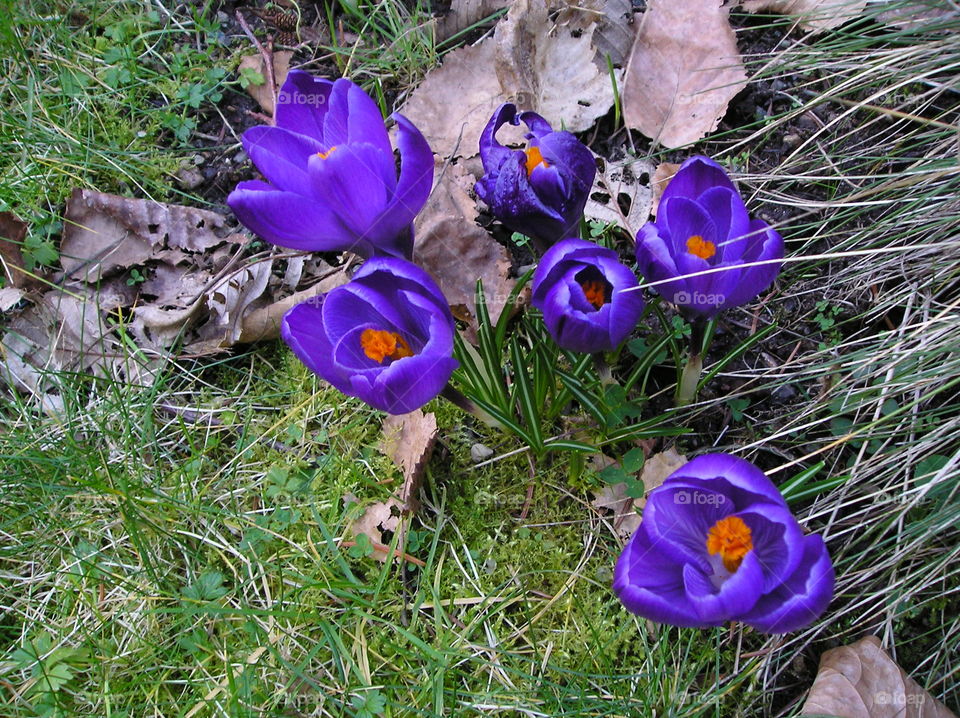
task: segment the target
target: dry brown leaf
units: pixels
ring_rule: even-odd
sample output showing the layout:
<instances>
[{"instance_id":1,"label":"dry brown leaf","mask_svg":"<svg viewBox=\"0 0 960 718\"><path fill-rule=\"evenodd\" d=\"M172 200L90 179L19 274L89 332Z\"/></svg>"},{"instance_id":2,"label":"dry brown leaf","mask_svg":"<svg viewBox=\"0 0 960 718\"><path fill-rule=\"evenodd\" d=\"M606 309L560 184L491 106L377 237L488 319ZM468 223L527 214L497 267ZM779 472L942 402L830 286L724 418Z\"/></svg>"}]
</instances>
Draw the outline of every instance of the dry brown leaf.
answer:
<instances>
[{"instance_id":1,"label":"dry brown leaf","mask_svg":"<svg viewBox=\"0 0 960 718\"><path fill-rule=\"evenodd\" d=\"M630 52L639 23L634 20L634 8L631 0L561 0L561 8L556 20L557 24L578 31L588 30L591 23L596 22L597 26L592 39L597 51L594 62L603 73L608 71L607 58L616 69L624 67Z\"/></svg>"},{"instance_id":2,"label":"dry brown leaf","mask_svg":"<svg viewBox=\"0 0 960 718\"><path fill-rule=\"evenodd\" d=\"M502 91L494 69L495 48L493 38L487 38L477 45L460 48L446 55L443 64L429 73L399 111L419 128L435 153L444 158L456 156L471 157L478 154L480 134L496 108L509 99Z\"/></svg>"},{"instance_id":3,"label":"dry brown leaf","mask_svg":"<svg viewBox=\"0 0 960 718\"><path fill-rule=\"evenodd\" d=\"M588 24L584 30L555 26L550 20L547 0L514 0L506 16L498 25L495 33L496 51L496 74L506 94L514 98L522 108L534 110L546 118L553 126L575 132L586 130L609 111L614 102L613 84L604 63L602 71L594 61L598 53L593 43L593 36L597 26L595 22ZM592 20L601 19L597 14L587 13ZM615 69L614 74L619 78L621 72Z\"/></svg>"},{"instance_id":4,"label":"dry brown leaf","mask_svg":"<svg viewBox=\"0 0 960 718\"><path fill-rule=\"evenodd\" d=\"M383 423L383 441L380 449L402 469L404 480L400 491L385 502L376 503L366 508L362 516L350 526L354 537L364 533L374 544L374 557L385 562L388 556L383 532L401 532L397 545L403 546L405 526L403 516L417 510L416 494L423 471L431 455L438 431L435 415L418 409L405 415L388 416Z\"/></svg>"},{"instance_id":5,"label":"dry brown leaf","mask_svg":"<svg viewBox=\"0 0 960 718\"><path fill-rule=\"evenodd\" d=\"M746 84L746 76L733 31L728 22L728 9L721 6L721 0L650 0L632 50L623 84L622 96L625 124L671 148L695 142L716 128L730 101Z\"/></svg>"},{"instance_id":6,"label":"dry brown leaf","mask_svg":"<svg viewBox=\"0 0 960 718\"><path fill-rule=\"evenodd\" d=\"M591 505L598 509L611 511L614 529L618 536L624 540L632 536L641 523L641 517L637 510L637 502L626 494L627 486L626 482L613 485L606 485L598 491L593 492L595 498L591 501Z\"/></svg>"},{"instance_id":7,"label":"dry brown leaf","mask_svg":"<svg viewBox=\"0 0 960 718\"><path fill-rule=\"evenodd\" d=\"M452 0L449 11L435 23L435 38L437 42L442 42L476 24L509 5L512 0Z\"/></svg>"},{"instance_id":8,"label":"dry brown leaf","mask_svg":"<svg viewBox=\"0 0 960 718\"><path fill-rule=\"evenodd\" d=\"M246 89L249 95L257 102L267 115L272 117L274 113L276 98L271 90L270 83L266 81L258 85L252 83L248 84ZM293 51L273 51L271 58L273 67L274 87L277 91L282 86L288 73L291 59L293 55ZM238 73L247 68L258 71L262 77L266 78L268 71L262 55L258 53L242 57L238 67Z\"/></svg>"},{"instance_id":9,"label":"dry brown leaf","mask_svg":"<svg viewBox=\"0 0 960 718\"><path fill-rule=\"evenodd\" d=\"M650 491L660 486L664 480L688 461L686 456L679 454L673 447L653 455L646 459L640 477L645 489L645 497L641 499L642 505Z\"/></svg>"},{"instance_id":10,"label":"dry brown leaf","mask_svg":"<svg viewBox=\"0 0 960 718\"><path fill-rule=\"evenodd\" d=\"M621 539L629 539L641 522L641 517L638 511L643 509L649 492L661 485L668 476L687 462L686 457L677 453L674 448L665 451L646 458L640 473L640 479L644 486L644 496L634 499L626 495L627 483L622 483L605 486L594 494L594 499L591 503L595 508L613 511L614 528ZM611 465L619 465L617 461L604 455L593 455L588 462L591 469L598 472ZM644 454L649 450L643 445Z\"/></svg>"},{"instance_id":11,"label":"dry brown leaf","mask_svg":"<svg viewBox=\"0 0 960 718\"><path fill-rule=\"evenodd\" d=\"M651 214L655 216L659 205L660 199L668 183L677 172L681 165L676 163L662 162L656 167L651 180L652 199L651 210Z\"/></svg>"},{"instance_id":12,"label":"dry brown leaf","mask_svg":"<svg viewBox=\"0 0 960 718\"><path fill-rule=\"evenodd\" d=\"M402 504L411 509L414 505L416 492L423 472L432 452L438 432L436 418L433 413L424 414L422 410L418 409L405 415L388 416L383 423L383 441L381 450L401 468L404 478L404 483L398 497Z\"/></svg>"},{"instance_id":13,"label":"dry brown leaf","mask_svg":"<svg viewBox=\"0 0 960 718\"><path fill-rule=\"evenodd\" d=\"M650 213L651 199L651 189L649 179L653 169L652 164L642 158L628 158L615 162L603 160L603 171L597 173L584 213L587 218L594 219L620 226L633 237L647 220ZM627 203L629 208L625 215L621 209L621 200Z\"/></svg>"},{"instance_id":14,"label":"dry brown leaf","mask_svg":"<svg viewBox=\"0 0 960 718\"><path fill-rule=\"evenodd\" d=\"M278 301L252 311L243 318L240 335L237 341L242 344L265 340L276 339L280 334L280 325L283 315L294 306L349 282L348 264L329 271L321 280L308 289L298 292ZM290 279L291 287L297 284Z\"/></svg>"},{"instance_id":15,"label":"dry brown leaf","mask_svg":"<svg viewBox=\"0 0 960 718\"><path fill-rule=\"evenodd\" d=\"M76 188L67 202L61 249L61 266L72 279L94 282L114 272L142 265L164 247L193 252L203 252L225 241L217 232L224 226L224 217L210 211L140 199L129 198Z\"/></svg>"},{"instance_id":16,"label":"dry brown leaf","mask_svg":"<svg viewBox=\"0 0 960 718\"><path fill-rule=\"evenodd\" d=\"M956 13L956 9L945 3L938 5L930 0L917 0L906 5L900 0L881 0L881 2L872 4L871 10L879 9L883 5L888 5L889 9L883 11L875 16L876 21L901 29L913 28L935 23ZM942 28L945 32L947 28Z\"/></svg>"},{"instance_id":17,"label":"dry brown leaf","mask_svg":"<svg viewBox=\"0 0 960 718\"><path fill-rule=\"evenodd\" d=\"M392 497L386 501L374 504L366 508L362 516L351 524L350 531L354 537L364 534L374 545L373 556L382 561L386 561L388 556L387 546L390 542L384 539L383 533L401 531L401 535L398 541L398 546L402 546L404 526L402 519L406 509L400 501Z\"/></svg>"},{"instance_id":18,"label":"dry brown leaf","mask_svg":"<svg viewBox=\"0 0 960 718\"><path fill-rule=\"evenodd\" d=\"M476 45L458 49L446 55L443 64L430 72L399 111L418 126L437 154L445 158L459 157L470 158L478 154L480 134L497 107L504 102L514 102L523 110L536 110L555 126L576 132L587 129L613 106L613 90L606 63L607 54L617 55L623 42L623 31L612 29L626 23L624 7L630 0L591 0L592 4L602 6L603 10L577 8L573 3L567 3L563 24L556 25L549 20L546 0L515 0L505 18L498 23L493 39L487 38ZM507 125L500 129L497 140L506 145L522 143L525 129ZM596 47L591 39L605 32ZM616 20L606 17L607 8Z\"/></svg>"},{"instance_id":19,"label":"dry brown leaf","mask_svg":"<svg viewBox=\"0 0 960 718\"><path fill-rule=\"evenodd\" d=\"M0 287L0 312L7 312L19 303L24 297L24 291L18 288L11 286Z\"/></svg>"},{"instance_id":20,"label":"dry brown leaf","mask_svg":"<svg viewBox=\"0 0 960 718\"><path fill-rule=\"evenodd\" d=\"M834 28L859 16L867 4L867 0L744 0L741 4L744 10L751 13L766 12L795 16L799 18L801 27L809 31L820 31Z\"/></svg>"},{"instance_id":21,"label":"dry brown leaf","mask_svg":"<svg viewBox=\"0 0 960 718\"><path fill-rule=\"evenodd\" d=\"M29 227L12 212L5 211L0 213L0 262L2 266L3 275L8 285L20 289L31 287L40 284L27 272L24 261L21 248Z\"/></svg>"},{"instance_id":22,"label":"dry brown leaf","mask_svg":"<svg viewBox=\"0 0 960 718\"><path fill-rule=\"evenodd\" d=\"M430 273L437 282L457 316L475 327L475 286L478 279L482 279L491 320L495 323L504 307L516 282L507 276L511 266L511 255L475 222L478 213L475 202L468 192L475 180L459 165L443 166L438 160L435 186L424 208L415 221L414 261Z\"/></svg>"},{"instance_id":23,"label":"dry brown leaf","mask_svg":"<svg viewBox=\"0 0 960 718\"><path fill-rule=\"evenodd\" d=\"M874 636L868 636L853 644L828 650L822 655L818 672L802 710L801 715L828 715L840 718L957 718L954 714L922 688L882 649L880 640Z\"/></svg>"}]
</instances>

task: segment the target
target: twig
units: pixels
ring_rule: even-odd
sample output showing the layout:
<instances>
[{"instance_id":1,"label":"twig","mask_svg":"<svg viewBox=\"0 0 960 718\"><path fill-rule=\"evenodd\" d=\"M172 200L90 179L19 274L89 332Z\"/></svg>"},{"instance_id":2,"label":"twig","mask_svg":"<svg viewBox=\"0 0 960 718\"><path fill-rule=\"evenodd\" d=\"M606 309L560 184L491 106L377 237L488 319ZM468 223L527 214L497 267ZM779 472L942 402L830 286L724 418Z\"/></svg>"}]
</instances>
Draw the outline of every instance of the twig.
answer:
<instances>
[{"instance_id":1,"label":"twig","mask_svg":"<svg viewBox=\"0 0 960 718\"><path fill-rule=\"evenodd\" d=\"M266 69L266 80L270 95L274 100L274 111L277 96L273 62L272 57L272 36L268 34L267 45L267 49L258 41L239 9L234 12L237 20L244 32L254 44L260 53Z\"/></svg>"}]
</instances>

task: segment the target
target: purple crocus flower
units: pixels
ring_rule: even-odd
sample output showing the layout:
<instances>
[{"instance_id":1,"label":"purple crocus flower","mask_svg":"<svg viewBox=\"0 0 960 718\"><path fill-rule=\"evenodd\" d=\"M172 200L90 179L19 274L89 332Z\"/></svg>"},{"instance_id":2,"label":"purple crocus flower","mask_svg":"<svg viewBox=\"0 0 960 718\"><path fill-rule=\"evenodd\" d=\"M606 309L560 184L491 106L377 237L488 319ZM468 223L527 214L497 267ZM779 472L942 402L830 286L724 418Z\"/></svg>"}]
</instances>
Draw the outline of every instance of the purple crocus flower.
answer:
<instances>
[{"instance_id":1,"label":"purple crocus flower","mask_svg":"<svg viewBox=\"0 0 960 718\"><path fill-rule=\"evenodd\" d=\"M413 244L413 219L426 201L432 185L434 164L431 149L421 133L404 116L393 114L398 126L397 140L401 161L399 179L391 144L377 105L361 88L345 78L329 81L295 69L289 73L278 97L275 116L276 126L257 126L244 132L243 147L266 179L241 182L226 200L242 223L264 239L281 246L308 251L351 251L364 257L380 255L410 258Z\"/></svg>"},{"instance_id":2,"label":"purple crocus flower","mask_svg":"<svg viewBox=\"0 0 960 718\"><path fill-rule=\"evenodd\" d=\"M622 264L614 251L581 239L564 239L548 250L540 261L533 278L532 291L532 304L543 312L544 321L551 335L560 347L578 352L591 353L613 350L626 338L636 325L644 306L638 282L632 271Z\"/></svg>"},{"instance_id":3,"label":"purple crocus flower","mask_svg":"<svg viewBox=\"0 0 960 718\"><path fill-rule=\"evenodd\" d=\"M627 544L616 565L613 589L628 610L654 621L687 627L715 627L729 620L740 620L765 633L785 633L810 624L824 612L833 595L834 571L822 538L817 534L804 535L779 492L765 474L749 462L728 454L701 455L680 468L649 494L644 510L642 523Z\"/></svg>"},{"instance_id":4,"label":"purple crocus flower","mask_svg":"<svg viewBox=\"0 0 960 718\"><path fill-rule=\"evenodd\" d=\"M530 236L545 248L562 238L578 234L578 224L593 183L596 167L592 152L570 132L554 130L543 117L529 110L517 116L517 106L506 102L497 109L480 137L480 155L485 173L475 186L476 193L491 209L493 215L511 229ZM525 150L507 148L496 141L496 132L507 122L518 126L522 120L530 131L525 135L530 145Z\"/></svg>"},{"instance_id":5,"label":"purple crocus flower","mask_svg":"<svg viewBox=\"0 0 960 718\"><path fill-rule=\"evenodd\" d=\"M695 156L686 160L664 190L655 222L647 223L639 232L636 251L640 272L661 296L679 307L688 319L710 319L724 309L741 305L755 298L772 283L780 268L780 262L748 266L752 263L783 259L785 246L780 235L761 219L750 219L741 197L721 166L707 157ZM716 271L698 276L679 277L722 267L725 271Z\"/></svg>"},{"instance_id":6,"label":"purple crocus flower","mask_svg":"<svg viewBox=\"0 0 960 718\"><path fill-rule=\"evenodd\" d=\"M392 414L408 413L424 405L444 388L458 363L453 357L455 323L446 301L436 284L425 271L404 260L388 257L376 257L365 262L350 282L314 299L296 306L286 313L282 321L281 336L307 367L345 394L358 397L374 407Z\"/></svg>"}]
</instances>

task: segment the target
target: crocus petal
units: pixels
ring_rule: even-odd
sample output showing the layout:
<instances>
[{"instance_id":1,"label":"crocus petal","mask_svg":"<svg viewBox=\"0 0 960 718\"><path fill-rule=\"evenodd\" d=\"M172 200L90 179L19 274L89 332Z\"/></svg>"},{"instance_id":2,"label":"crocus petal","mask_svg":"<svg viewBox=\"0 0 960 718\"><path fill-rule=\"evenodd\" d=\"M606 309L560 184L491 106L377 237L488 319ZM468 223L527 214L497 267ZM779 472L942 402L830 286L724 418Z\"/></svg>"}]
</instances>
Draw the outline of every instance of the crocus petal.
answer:
<instances>
[{"instance_id":1,"label":"crocus petal","mask_svg":"<svg viewBox=\"0 0 960 718\"><path fill-rule=\"evenodd\" d=\"M639 286L631 270L622 264L614 251L581 239L571 238L558 242L546 252L534 273L531 300L534 306L543 311L545 324L555 340L562 348L583 353L593 353L614 350L635 327L644 307L642 295L640 291L626 292ZM588 300L583 288L584 272L590 277L605 282L605 290L610 292L599 307Z\"/></svg>"},{"instance_id":2,"label":"crocus petal","mask_svg":"<svg viewBox=\"0 0 960 718\"><path fill-rule=\"evenodd\" d=\"M528 235L547 245L576 233L591 188L596 169L592 153L570 133L553 131L545 119L534 113L524 113L518 118L514 104L506 103L496 110L481 135L479 150L485 173L475 185L477 196L489 206L494 216L511 229ZM527 134L531 149L536 148L541 154L543 161L528 168L527 163L533 155L523 151L506 148L496 140L496 132L504 123L519 124L521 117L532 131Z\"/></svg>"},{"instance_id":3,"label":"crocus petal","mask_svg":"<svg viewBox=\"0 0 960 718\"><path fill-rule=\"evenodd\" d=\"M752 508L735 514L750 528L755 554L763 570L764 582L764 591L769 591L779 585L795 571L802 557L802 545L803 535L799 525L789 510L767 504L759 504Z\"/></svg>"},{"instance_id":4,"label":"crocus petal","mask_svg":"<svg viewBox=\"0 0 960 718\"><path fill-rule=\"evenodd\" d=\"M683 564L677 563L662 554L658 547L652 543L641 525L628 542L615 565L613 589L624 606L631 612L651 620L683 627L707 627L720 624L703 621L693 607L687 595L683 580Z\"/></svg>"},{"instance_id":5,"label":"crocus petal","mask_svg":"<svg viewBox=\"0 0 960 718\"><path fill-rule=\"evenodd\" d=\"M519 121L524 123L530 130L532 136L539 138L552 132L552 128L548 121L536 112L530 111L525 111L519 114Z\"/></svg>"},{"instance_id":6,"label":"crocus petal","mask_svg":"<svg viewBox=\"0 0 960 718\"><path fill-rule=\"evenodd\" d=\"M796 570L781 586L763 596L751 610L738 617L760 631L767 633L786 633L808 625L821 616L826 609L833 595L835 578L833 566L821 536L813 534L805 537L803 543L803 556Z\"/></svg>"},{"instance_id":7,"label":"crocus petal","mask_svg":"<svg viewBox=\"0 0 960 718\"><path fill-rule=\"evenodd\" d=\"M685 161L675 175L670 179L661 197L661 208L663 203L674 197L684 197L690 199L696 199L713 187L725 187L736 193L736 189L721 165L704 156L693 156Z\"/></svg>"},{"instance_id":8,"label":"crocus petal","mask_svg":"<svg viewBox=\"0 0 960 718\"><path fill-rule=\"evenodd\" d=\"M323 127L324 119L328 110L330 94L333 88L333 82L321 78L317 78L302 70L290 70L278 95L275 113L276 127L310 137L315 141L328 147L324 140Z\"/></svg>"},{"instance_id":9,"label":"crocus petal","mask_svg":"<svg viewBox=\"0 0 960 718\"><path fill-rule=\"evenodd\" d=\"M284 316L281 323L281 337L303 364L309 369L342 392L346 392L350 388L349 377L338 371L333 361L333 346L323 330L322 313L323 296L311 301L299 304L290 309Z\"/></svg>"},{"instance_id":10,"label":"crocus petal","mask_svg":"<svg viewBox=\"0 0 960 718\"><path fill-rule=\"evenodd\" d=\"M293 249L309 251L351 251L366 257L372 247L345 227L329 206L314 199L301 195L274 189L264 183L255 181L240 183L227 199L227 203L244 225L261 237L277 245Z\"/></svg>"},{"instance_id":11,"label":"crocus petal","mask_svg":"<svg viewBox=\"0 0 960 718\"><path fill-rule=\"evenodd\" d=\"M683 575L687 596L694 609L704 622L717 623L750 610L761 597L764 583L763 572L755 554L751 552L745 556L738 569L717 588L707 575L690 564L685 565Z\"/></svg>"},{"instance_id":12,"label":"crocus petal","mask_svg":"<svg viewBox=\"0 0 960 718\"><path fill-rule=\"evenodd\" d=\"M746 243L746 236L749 231L750 219L742 199L738 193L725 187L720 186L707 189L695 202L702 207L713 222L716 229L718 262L735 261L741 257Z\"/></svg>"},{"instance_id":13,"label":"crocus petal","mask_svg":"<svg viewBox=\"0 0 960 718\"><path fill-rule=\"evenodd\" d=\"M372 229L374 222L386 206L391 188L386 185L384 179L386 171L384 154L371 144L341 145L325 158L315 157L310 158L309 170L315 193L336 211L342 222L358 236L374 245L387 238L378 236Z\"/></svg>"},{"instance_id":14,"label":"crocus petal","mask_svg":"<svg viewBox=\"0 0 960 718\"><path fill-rule=\"evenodd\" d=\"M782 263L769 260L781 260L784 255L784 244L781 236L761 220L751 220L749 229L752 245L745 253L743 262L770 262L744 268L742 279L727 299L728 306L738 306L747 302L758 296L771 285L779 272Z\"/></svg>"},{"instance_id":15,"label":"crocus petal","mask_svg":"<svg viewBox=\"0 0 960 718\"><path fill-rule=\"evenodd\" d=\"M729 454L716 453L700 455L679 468L664 481L665 486L669 481L686 481L695 480L703 486L714 486L713 481L720 478L729 485L729 489L718 488L732 499L737 510L743 510L756 501L767 501L787 508L787 504L780 493L768 477L759 469L748 461Z\"/></svg>"},{"instance_id":16,"label":"crocus petal","mask_svg":"<svg viewBox=\"0 0 960 718\"><path fill-rule=\"evenodd\" d=\"M637 239L636 255L639 271L648 283L653 283L652 290L674 304L680 304L684 294L690 293L685 279L675 279L681 274L660 230L654 223L647 223L641 229Z\"/></svg>"},{"instance_id":17,"label":"crocus petal","mask_svg":"<svg viewBox=\"0 0 960 718\"><path fill-rule=\"evenodd\" d=\"M750 220L742 199L721 166L706 157L692 157L683 164L662 195L653 231L645 226L638 237L637 256L641 271L648 281L659 281L684 276L684 286L674 284L657 291L678 306L689 319L713 317L724 309L741 305L751 300L772 283L779 269L778 262L754 269L748 265L760 256L782 258L782 239L762 222ZM700 248L688 247L691 237L699 237Z\"/></svg>"},{"instance_id":18,"label":"crocus petal","mask_svg":"<svg viewBox=\"0 0 960 718\"><path fill-rule=\"evenodd\" d=\"M718 625L727 620L743 620L762 631L783 633L805 625L824 612L833 592L833 570L821 538L817 536L804 537L793 515L767 477L750 463L721 453L699 457L678 469L648 495L642 523L621 556L615 574L615 590L629 610L677 625ZM663 607L674 602L683 608L673 615ZM677 590L677 574L682 578L682 597ZM658 567L652 579L647 564Z\"/></svg>"},{"instance_id":19,"label":"crocus petal","mask_svg":"<svg viewBox=\"0 0 960 718\"><path fill-rule=\"evenodd\" d=\"M382 282L388 282L388 286L397 286L401 281L405 287L416 286L420 292L426 296L431 297L439 313L443 313L448 307L445 297L431 276L419 266L407 261L397 261L391 258L375 257L365 262L355 274L354 279L374 278L376 274ZM453 317L448 315L449 323L453 327Z\"/></svg>"},{"instance_id":20,"label":"crocus petal","mask_svg":"<svg viewBox=\"0 0 960 718\"><path fill-rule=\"evenodd\" d=\"M334 81L329 103L329 109L324 121L324 137L328 145L335 146L347 144L364 143L371 144L382 152L393 155L390 142L379 107L363 89L349 80L342 78Z\"/></svg>"},{"instance_id":21,"label":"crocus petal","mask_svg":"<svg viewBox=\"0 0 960 718\"><path fill-rule=\"evenodd\" d=\"M516 106L511 103L502 103L491 117L481 134L479 146L481 160L485 173L497 173L500 167L512 151L499 143L496 139L496 134L500 127L507 123L520 124L516 117Z\"/></svg>"},{"instance_id":22,"label":"crocus petal","mask_svg":"<svg viewBox=\"0 0 960 718\"><path fill-rule=\"evenodd\" d=\"M433 155L428 143L419 130L402 115L394 114L394 118L398 125L397 140L401 161L400 175L394 194L371 225L370 232L379 237L404 237L403 233L407 227L411 227L414 219L426 202L432 187L434 172L434 164ZM410 248L399 253L409 259L412 252L412 242Z\"/></svg>"},{"instance_id":23,"label":"crocus petal","mask_svg":"<svg viewBox=\"0 0 960 718\"><path fill-rule=\"evenodd\" d=\"M694 201L684 197L674 197L668 203L662 200L658 211L657 224L665 228L671 240L671 249L678 267L682 269L681 261L689 257L700 259L690 253L687 242L694 235L700 236L704 241L716 244L717 238L716 226L704 208Z\"/></svg>"},{"instance_id":24,"label":"crocus petal","mask_svg":"<svg viewBox=\"0 0 960 718\"><path fill-rule=\"evenodd\" d=\"M706 544L710 529L720 520L734 513L735 507L723 493L714 489L679 485L667 486L663 484L657 492L650 492L644 509L643 522L649 535L665 553L684 563L693 563L706 573L711 573Z\"/></svg>"},{"instance_id":25,"label":"crocus petal","mask_svg":"<svg viewBox=\"0 0 960 718\"><path fill-rule=\"evenodd\" d=\"M259 170L276 189L304 194L308 194L310 189L308 170L308 158L324 149L323 145L308 136L294 133L278 127L258 126L246 131L242 138L243 147Z\"/></svg>"},{"instance_id":26,"label":"crocus petal","mask_svg":"<svg viewBox=\"0 0 960 718\"><path fill-rule=\"evenodd\" d=\"M446 384L457 365L453 352L455 326L451 313L436 284L424 271L404 260L390 257L374 257L365 263L350 282L288 312L282 321L281 336L305 365L344 393L360 398L376 408L393 413L406 413L421 406L439 393ZM409 356L372 357L366 354L364 332L368 329L390 332L402 337L413 353Z\"/></svg>"},{"instance_id":27,"label":"crocus petal","mask_svg":"<svg viewBox=\"0 0 960 718\"><path fill-rule=\"evenodd\" d=\"M562 175L568 178L572 186L567 188L567 192L582 202L577 213L580 214L592 188L596 172L596 163L590 150L584 145L570 132L562 131L548 133L539 138L539 145L543 158Z\"/></svg>"},{"instance_id":28,"label":"crocus petal","mask_svg":"<svg viewBox=\"0 0 960 718\"><path fill-rule=\"evenodd\" d=\"M457 361L451 357L440 357L428 355L419 355L394 361L386 370L376 377L370 393L366 395L358 392L358 396L374 407L392 414L405 414L419 408L439 394L458 365ZM354 377L354 389L358 388L357 377Z\"/></svg>"}]
</instances>

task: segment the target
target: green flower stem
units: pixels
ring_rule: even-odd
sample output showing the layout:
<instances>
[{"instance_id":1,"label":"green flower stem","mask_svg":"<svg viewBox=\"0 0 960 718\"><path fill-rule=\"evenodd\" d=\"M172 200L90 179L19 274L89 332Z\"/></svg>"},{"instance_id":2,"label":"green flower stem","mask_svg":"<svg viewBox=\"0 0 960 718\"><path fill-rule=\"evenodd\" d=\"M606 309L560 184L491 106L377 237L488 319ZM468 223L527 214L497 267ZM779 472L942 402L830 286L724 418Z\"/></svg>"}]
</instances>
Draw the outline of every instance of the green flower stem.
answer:
<instances>
[{"instance_id":1,"label":"green flower stem","mask_svg":"<svg viewBox=\"0 0 960 718\"><path fill-rule=\"evenodd\" d=\"M703 346L707 323L701 319L694 319L691 323L691 330L689 354L678 385L675 402L678 407L687 406L696 400L697 390L703 366Z\"/></svg>"}]
</instances>

